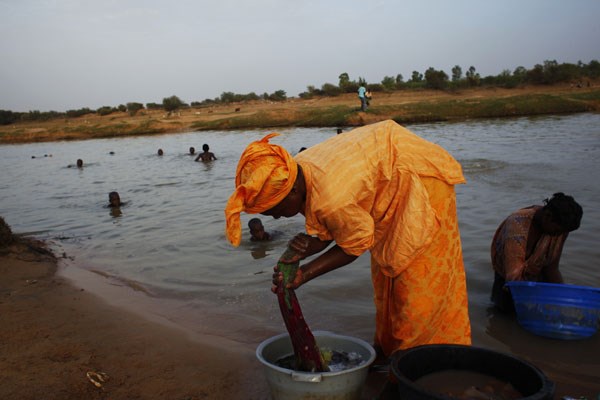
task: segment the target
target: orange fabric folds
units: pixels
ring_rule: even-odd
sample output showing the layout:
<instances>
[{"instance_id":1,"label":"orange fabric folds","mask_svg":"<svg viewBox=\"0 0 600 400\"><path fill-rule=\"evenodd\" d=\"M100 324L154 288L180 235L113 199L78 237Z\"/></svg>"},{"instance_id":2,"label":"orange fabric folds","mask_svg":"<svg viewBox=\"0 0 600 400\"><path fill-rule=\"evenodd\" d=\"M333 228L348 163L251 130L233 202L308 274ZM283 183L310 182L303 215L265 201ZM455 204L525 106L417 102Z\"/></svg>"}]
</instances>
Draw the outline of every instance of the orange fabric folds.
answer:
<instances>
[{"instance_id":1,"label":"orange fabric folds","mask_svg":"<svg viewBox=\"0 0 600 400\"><path fill-rule=\"evenodd\" d=\"M269 139L279 135L278 133L271 133L260 140L250 143L241 155L236 172L235 190L229 199L225 209L226 225L226 235L228 239L235 247L241 243L241 226L240 215L242 211L251 214L261 213L273 207L283 200L291 190L297 175L297 165L291 156L283 147L269 143Z\"/></svg>"}]
</instances>

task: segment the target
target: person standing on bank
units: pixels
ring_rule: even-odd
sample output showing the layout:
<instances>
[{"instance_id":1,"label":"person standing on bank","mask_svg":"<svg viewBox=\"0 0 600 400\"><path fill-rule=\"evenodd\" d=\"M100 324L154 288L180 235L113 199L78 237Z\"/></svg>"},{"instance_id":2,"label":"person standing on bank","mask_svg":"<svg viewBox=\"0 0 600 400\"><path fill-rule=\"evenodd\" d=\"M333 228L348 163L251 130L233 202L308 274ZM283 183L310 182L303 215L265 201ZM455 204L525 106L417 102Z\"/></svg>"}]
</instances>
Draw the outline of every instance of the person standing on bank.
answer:
<instances>
[{"instance_id":1,"label":"person standing on bank","mask_svg":"<svg viewBox=\"0 0 600 400\"><path fill-rule=\"evenodd\" d=\"M442 148L419 137L391 120L358 128L343 135L337 135L298 154L294 158L282 147L268 142L278 133L273 133L247 146L237 166L235 188L225 208L227 238L235 247L241 243L240 213L261 214L277 218L304 215L307 234L298 234L289 244L305 258L318 253L323 253L299 268L296 278L288 287L296 289L323 274L349 264L366 251L371 252L371 272L376 310L375 347L380 355L390 356L394 351L425 344L446 343L471 344L471 332L468 310L466 284L457 218L454 185L465 182L460 164ZM272 290L283 277L275 268ZM323 252L332 242L336 243Z\"/></svg>"},{"instance_id":2,"label":"person standing on bank","mask_svg":"<svg viewBox=\"0 0 600 400\"><path fill-rule=\"evenodd\" d=\"M364 85L360 85L360 86L358 89L358 96L361 103L361 111L366 111L367 107L366 89Z\"/></svg>"}]
</instances>

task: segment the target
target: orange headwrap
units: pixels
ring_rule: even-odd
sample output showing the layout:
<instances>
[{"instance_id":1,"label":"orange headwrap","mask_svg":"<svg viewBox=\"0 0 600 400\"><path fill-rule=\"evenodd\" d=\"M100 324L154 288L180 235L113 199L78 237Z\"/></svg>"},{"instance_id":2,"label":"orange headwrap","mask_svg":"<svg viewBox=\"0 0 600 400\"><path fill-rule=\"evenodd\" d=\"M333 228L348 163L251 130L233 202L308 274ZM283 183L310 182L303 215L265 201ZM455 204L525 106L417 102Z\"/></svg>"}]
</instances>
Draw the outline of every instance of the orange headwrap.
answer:
<instances>
[{"instance_id":1,"label":"orange headwrap","mask_svg":"<svg viewBox=\"0 0 600 400\"><path fill-rule=\"evenodd\" d=\"M281 202L291 190L296 179L298 168L292 157L283 147L269 143L269 139L279 135L278 133L271 133L260 140L250 143L241 155L236 172L236 189L230 197L225 209L226 225L226 235L228 239L235 247L241 243L241 228L240 213L244 211L251 214L261 213L273 207Z\"/></svg>"}]
</instances>

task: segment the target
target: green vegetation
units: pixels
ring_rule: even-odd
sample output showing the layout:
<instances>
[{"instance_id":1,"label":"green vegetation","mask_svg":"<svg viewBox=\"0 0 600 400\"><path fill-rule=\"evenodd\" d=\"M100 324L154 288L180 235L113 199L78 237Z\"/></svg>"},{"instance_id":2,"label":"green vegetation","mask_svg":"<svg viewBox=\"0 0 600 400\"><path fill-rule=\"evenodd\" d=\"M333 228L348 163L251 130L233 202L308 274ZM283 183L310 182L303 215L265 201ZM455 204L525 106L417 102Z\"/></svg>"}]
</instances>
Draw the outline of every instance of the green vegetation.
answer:
<instances>
[{"instance_id":1,"label":"green vegetation","mask_svg":"<svg viewBox=\"0 0 600 400\"><path fill-rule=\"evenodd\" d=\"M435 102L412 103L404 106L386 110L386 114L397 114L391 118L399 123L442 121L523 116L528 115L561 114L593 111L597 109L592 102L583 101L572 95L526 95L501 98L493 98L477 100L454 100ZM600 101L600 91L595 91L587 100ZM374 114L384 110L373 110Z\"/></svg>"},{"instance_id":2,"label":"green vegetation","mask_svg":"<svg viewBox=\"0 0 600 400\"><path fill-rule=\"evenodd\" d=\"M512 71L506 69L496 76L481 77L474 66L469 66L463 78L463 69L458 64L451 69L451 78L443 71L429 67L424 73L413 71L409 80L405 82L401 73L394 76L385 76L380 83L368 83L360 76L356 82L345 72L339 75L338 85L327 83L323 84L320 89L312 85L307 86L307 91L299 94L300 98L306 99L327 96L333 97L346 93L355 93L360 85L364 85L373 92L385 92L400 90L431 89L453 91L471 87L491 87L514 88L524 85L551 85L559 83L569 83L579 86L585 86L589 81L600 78L600 62L594 59L587 64L580 61L576 64L568 63L559 64L556 60L546 60L541 64L537 64L531 69L519 66ZM117 112L127 112L132 116L145 107L141 103L129 102L126 106L122 104L116 107L104 106L95 111L86 107L76 110L69 110L65 112L47 111L14 112L7 110L0 110L0 125L6 125L22 121L44 121L61 118L75 118L88 114L107 115ZM191 107L200 108L217 105L259 100L266 100L274 102L284 101L288 98L285 90L278 90L270 94L265 92L261 97L253 92L246 94L236 94L232 92L223 92L219 98L191 102ZM147 110L163 109L169 114L190 106L175 95L163 99L162 104L154 103L146 103Z\"/></svg>"},{"instance_id":3,"label":"green vegetation","mask_svg":"<svg viewBox=\"0 0 600 400\"><path fill-rule=\"evenodd\" d=\"M600 90L584 94L574 93L549 95L549 94L518 95L506 97L494 97L477 99L425 101L396 105L375 105L370 107L365 114L373 120L392 119L401 124L421 122L448 121L470 119L510 117L529 115L556 114L586 112L598 110L600 101ZM362 125L363 120L356 117L357 107L339 106L303 108L293 112L280 110L276 108L247 115L227 115L220 119L208 121L198 121L191 125L193 130L213 130L269 128L293 126L302 127L329 127Z\"/></svg>"}]
</instances>

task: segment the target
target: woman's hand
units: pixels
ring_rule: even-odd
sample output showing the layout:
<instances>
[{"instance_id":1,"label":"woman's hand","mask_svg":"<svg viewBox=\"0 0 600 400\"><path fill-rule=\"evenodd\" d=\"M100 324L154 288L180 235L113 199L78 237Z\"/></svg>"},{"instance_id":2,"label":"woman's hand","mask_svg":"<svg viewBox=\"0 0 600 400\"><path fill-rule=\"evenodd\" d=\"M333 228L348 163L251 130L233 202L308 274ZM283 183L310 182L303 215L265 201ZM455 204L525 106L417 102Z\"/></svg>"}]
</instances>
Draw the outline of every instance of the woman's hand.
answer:
<instances>
[{"instance_id":1,"label":"woman's hand","mask_svg":"<svg viewBox=\"0 0 600 400\"><path fill-rule=\"evenodd\" d=\"M323 251L332 241L322 241L316 237L315 237L302 233L296 235L293 239L289 241L288 246L300 255L302 259Z\"/></svg>"},{"instance_id":2,"label":"woman's hand","mask_svg":"<svg viewBox=\"0 0 600 400\"><path fill-rule=\"evenodd\" d=\"M286 284L286 288L291 289L296 289L303 284L303 273L301 268L297 268L296 275L293 281ZM280 283L283 279L283 273L279 271L277 264L274 268L271 291L274 293L277 293L277 289Z\"/></svg>"}]
</instances>

